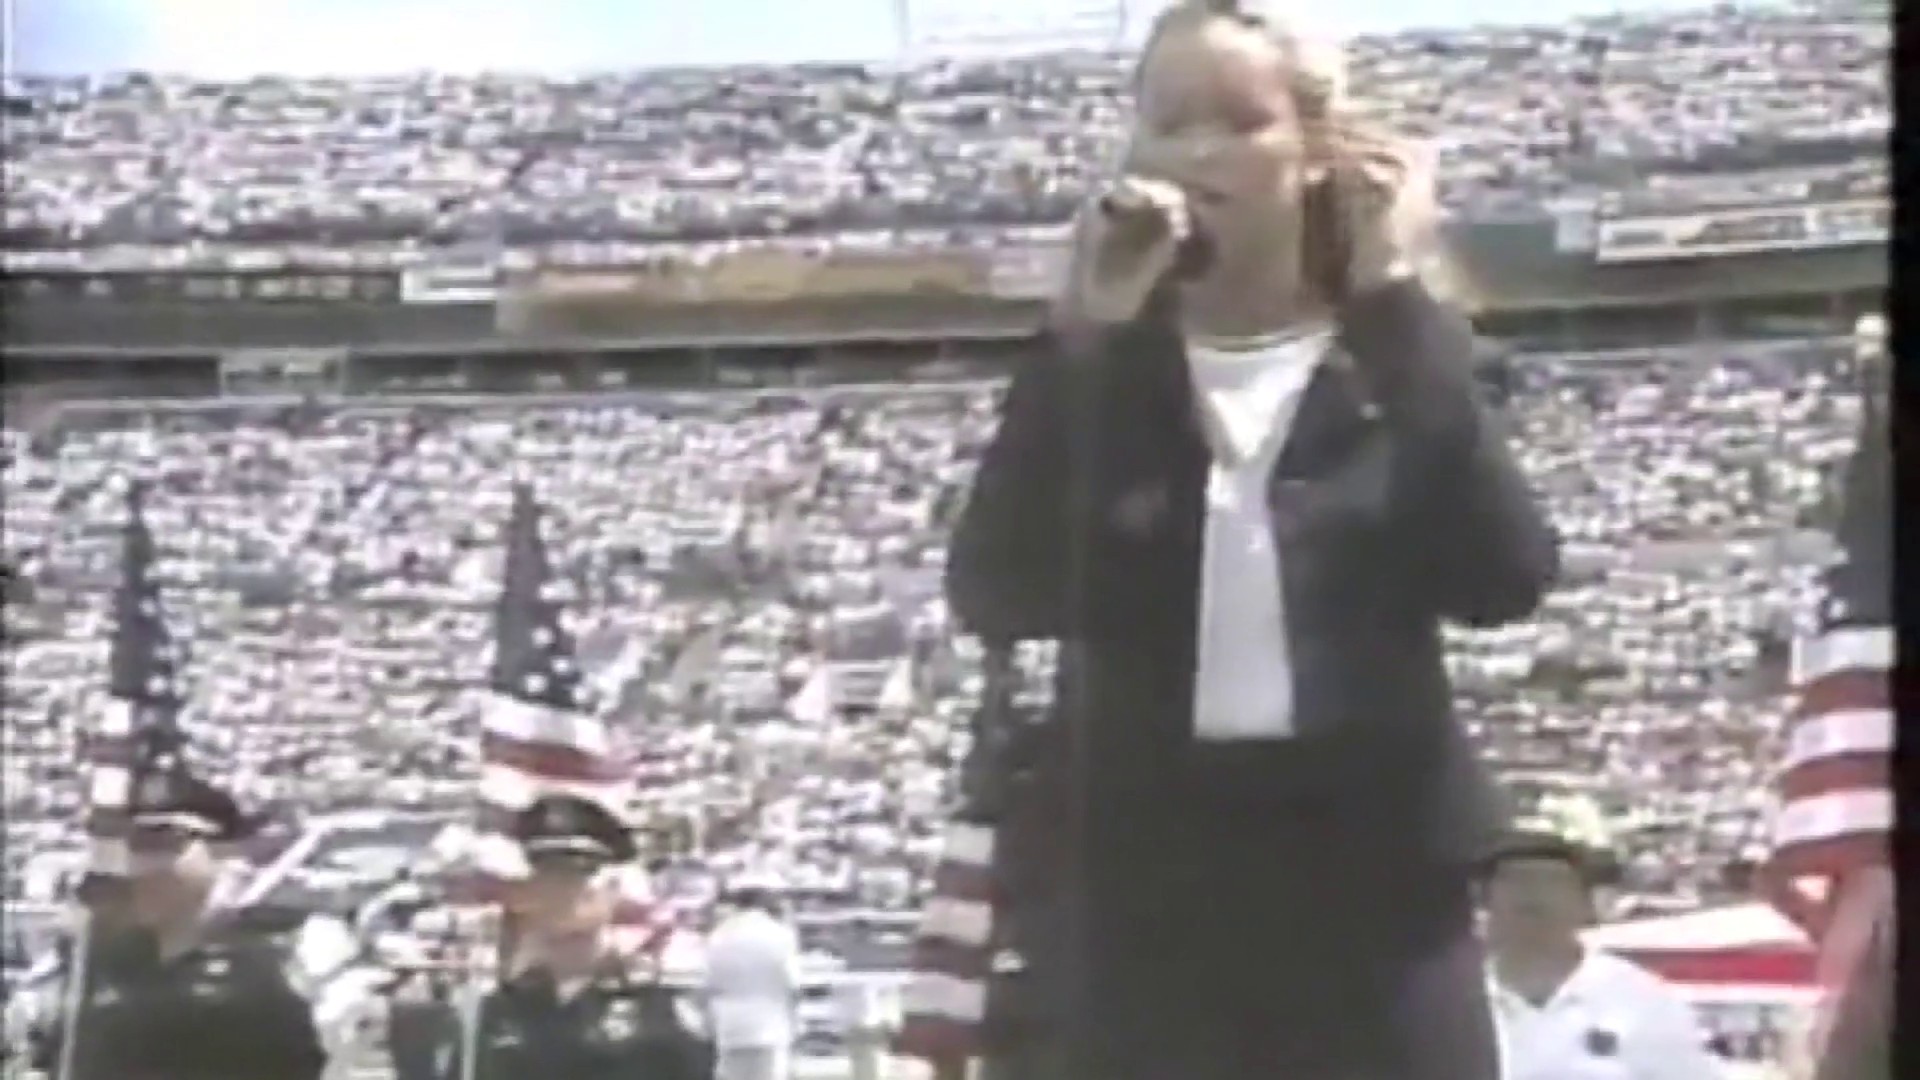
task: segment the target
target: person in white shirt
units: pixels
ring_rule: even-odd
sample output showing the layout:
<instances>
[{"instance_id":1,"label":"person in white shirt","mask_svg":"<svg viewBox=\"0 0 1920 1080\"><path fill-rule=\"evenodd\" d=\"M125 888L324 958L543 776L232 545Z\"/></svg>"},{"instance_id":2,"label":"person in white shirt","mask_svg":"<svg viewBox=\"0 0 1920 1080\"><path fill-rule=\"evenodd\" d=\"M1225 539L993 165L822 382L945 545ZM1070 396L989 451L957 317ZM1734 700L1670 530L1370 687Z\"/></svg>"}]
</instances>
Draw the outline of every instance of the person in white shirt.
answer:
<instances>
[{"instance_id":1,"label":"person in white shirt","mask_svg":"<svg viewBox=\"0 0 1920 1080\"><path fill-rule=\"evenodd\" d=\"M1707 1049L1707 1037L1690 1006L1660 977L1625 959L1586 947L1579 936L1593 917L1591 859L1574 843L1546 831L1523 831L1507 836L1484 866L1482 889L1489 960L1489 981L1504 1080L1723 1080L1723 1070Z\"/></svg>"},{"instance_id":2,"label":"person in white shirt","mask_svg":"<svg viewBox=\"0 0 1920 1080\"><path fill-rule=\"evenodd\" d=\"M768 876L744 875L732 884L727 898L733 910L721 919L708 939L705 993L715 1051L715 1080L786 1080L796 1029L796 1013L801 991L799 942L796 932L779 917L779 883Z\"/></svg>"}]
</instances>

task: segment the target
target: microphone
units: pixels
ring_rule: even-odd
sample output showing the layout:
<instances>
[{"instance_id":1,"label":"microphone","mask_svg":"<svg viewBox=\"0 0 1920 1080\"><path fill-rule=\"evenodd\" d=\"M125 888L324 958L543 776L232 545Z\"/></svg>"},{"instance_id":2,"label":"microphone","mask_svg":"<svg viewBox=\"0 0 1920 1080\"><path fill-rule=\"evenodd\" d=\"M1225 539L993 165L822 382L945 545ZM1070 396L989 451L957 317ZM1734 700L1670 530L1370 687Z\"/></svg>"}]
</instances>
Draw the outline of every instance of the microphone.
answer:
<instances>
[{"instance_id":1,"label":"microphone","mask_svg":"<svg viewBox=\"0 0 1920 1080\"><path fill-rule=\"evenodd\" d=\"M1212 267L1216 254L1216 247L1210 235L1196 227L1179 245L1170 274L1178 280L1191 280L1202 276Z\"/></svg>"},{"instance_id":2,"label":"microphone","mask_svg":"<svg viewBox=\"0 0 1920 1080\"><path fill-rule=\"evenodd\" d=\"M1165 215L1165 208L1137 183L1129 179L1099 197L1095 203L1096 210L1111 222L1139 221L1148 217ZM1187 234L1179 239L1170 273L1176 279L1191 279L1203 275L1212 265L1216 252L1214 241L1189 217Z\"/></svg>"},{"instance_id":3,"label":"microphone","mask_svg":"<svg viewBox=\"0 0 1920 1080\"><path fill-rule=\"evenodd\" d=\"M1121 186L1100 196L1096 203L1098 210L1107 218L1138 218L1160 212L1160 207L1147 193L1137 186L1123 183Z\"/></svg>"}]
</instances>

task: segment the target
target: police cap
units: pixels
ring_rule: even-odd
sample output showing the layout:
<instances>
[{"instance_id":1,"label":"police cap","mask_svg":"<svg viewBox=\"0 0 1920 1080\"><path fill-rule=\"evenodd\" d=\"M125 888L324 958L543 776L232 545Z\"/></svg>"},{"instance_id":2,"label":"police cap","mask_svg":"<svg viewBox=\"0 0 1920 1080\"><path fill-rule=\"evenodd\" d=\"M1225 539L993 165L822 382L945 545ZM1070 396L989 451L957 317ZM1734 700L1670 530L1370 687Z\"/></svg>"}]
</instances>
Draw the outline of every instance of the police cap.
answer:
<instances>
[{"instance_id":1,"label":"police cap","mask_svg":"<svg viewBox=\"0 0 1920 1080\"><path fill-rule=\"evenodd\" d=\"M587 865L628 862L637 856L637 846L623 823L611 812L592 801L577 797L551 796L537 800L518 814L513 823L512 834L530 863L550 862L556 859L571 859Z\"/></svg>"},{"instance_id":2,"label":"police cap","mask_svg":"<svg viewBox=\"0 0 1920 1080\"><path fill-rule=\"evenodd\" d=\"M173 768L154 771L141 778L135 786L130 808L130 822L135 831L164 832L190 836L214 842L228 842L243 839L252 832L252 822L230 795L192 775L184 769Z\"/></svg>"},{"instance_id":3,"label":"police cap","mask_svg":"<svg viewBox=\"0 0 1920 1080\"><path fill-rule=\"evenodd\" d=\"M1480 864L1480 876L1483 880L1495 874L1505 863L1523 861L1550 861L1564 863L1586 878L1592 874L1591 858L1583 847L1567 837L1546 829L1519 828L1508 831L1495 843Z\"/></svg>"}]
</instances>

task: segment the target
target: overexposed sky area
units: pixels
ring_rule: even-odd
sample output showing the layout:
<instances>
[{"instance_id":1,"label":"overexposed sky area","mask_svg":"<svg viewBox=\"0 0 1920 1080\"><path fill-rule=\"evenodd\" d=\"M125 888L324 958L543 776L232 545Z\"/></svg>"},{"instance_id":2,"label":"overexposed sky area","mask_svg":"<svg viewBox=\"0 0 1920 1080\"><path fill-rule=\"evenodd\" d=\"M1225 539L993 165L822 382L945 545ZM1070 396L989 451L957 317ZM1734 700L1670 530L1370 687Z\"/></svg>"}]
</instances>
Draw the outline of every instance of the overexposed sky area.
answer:
<instances>
[{"instance_id":1,"label":"overexposed sky area","mask_svg":"<svg viewBox=\"0 0 1920 1080\"><path fill-rule=\"evenodd\" d=\"M667 65L883 58L898 55L901 6L911 3L912 19L920 27L1053 25L1091 18L1124 3L1134 35L1164 0L757 0L0 0L9 6L11 72L39 74L97 73L139 69L221 78L261 73L363 75L418 71L524 70L569 73ZM1337 9L1322 24L1340 32L1554 20L1618 10L1690 6L1676 0L1474 0L1453 4L1417 0L1319 0L1305 9Z\"/></svg>"}]
</instances>

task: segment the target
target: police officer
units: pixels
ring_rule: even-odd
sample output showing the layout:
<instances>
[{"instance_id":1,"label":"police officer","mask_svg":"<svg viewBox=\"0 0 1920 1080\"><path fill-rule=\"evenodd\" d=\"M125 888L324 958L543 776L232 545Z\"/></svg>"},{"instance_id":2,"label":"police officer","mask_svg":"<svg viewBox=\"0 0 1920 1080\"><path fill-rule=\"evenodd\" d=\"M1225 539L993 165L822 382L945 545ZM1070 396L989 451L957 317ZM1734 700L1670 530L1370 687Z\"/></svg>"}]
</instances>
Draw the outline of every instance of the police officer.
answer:
<instances>
[{"instance_id":1,"label":"police officer","mask_svg":"<svg viewBox=\"0 0 1920 1080\"><path fill-rule=\"evenodd\" d=\"M536 801L517 817L512 829L531 871L519 897L520 947L504 983L483 1001L478 1021L476 1080L521 1080L545 1076L579 1080L702 1080L707 1067L704 1047L680 1024L671 989L637 978L607 945L614 900L601 872L636 856L636 845L625 827L611 813L589 800L550 796ZM451 1077L462 1075L457 1052L451 1056Z\"/></svg>"},{"instance_id":2,"label":"police officer","mask_svg":"<svg viewBox=\"0 0 1920 1080\"><path fill-rule=\"evenodd\" d=\"M1593 918L1594 859L1579 845L1545 829L1529 829L1507 835L1483 866L1482 889L1489 960L1490 995L1499 1037L1504 1080L1714 1080L1722 1075L1692 1009L1673 988L1652 973L1624 959L1584 946L1580 934Z\"/></svg>"},{"instance_id":3,"label":"police officer","mask_svg":"<svg viewBox=\"0 0 1920 1080\"><path fill-rule=\"evenodd\" d=\"M99 940L78 1015L73 1080L318 1080L326 1063L306 1002L289 986L278 952L258 934L242 929L234 919L208 910L225 846L244 837L247 821L231 797L182 770L172 767L148 775L134 790L130 813L128 897L132 926ZM42 1068L57 1069L64 1031L60 1031Z\"/></svg>"}]
</instances>

